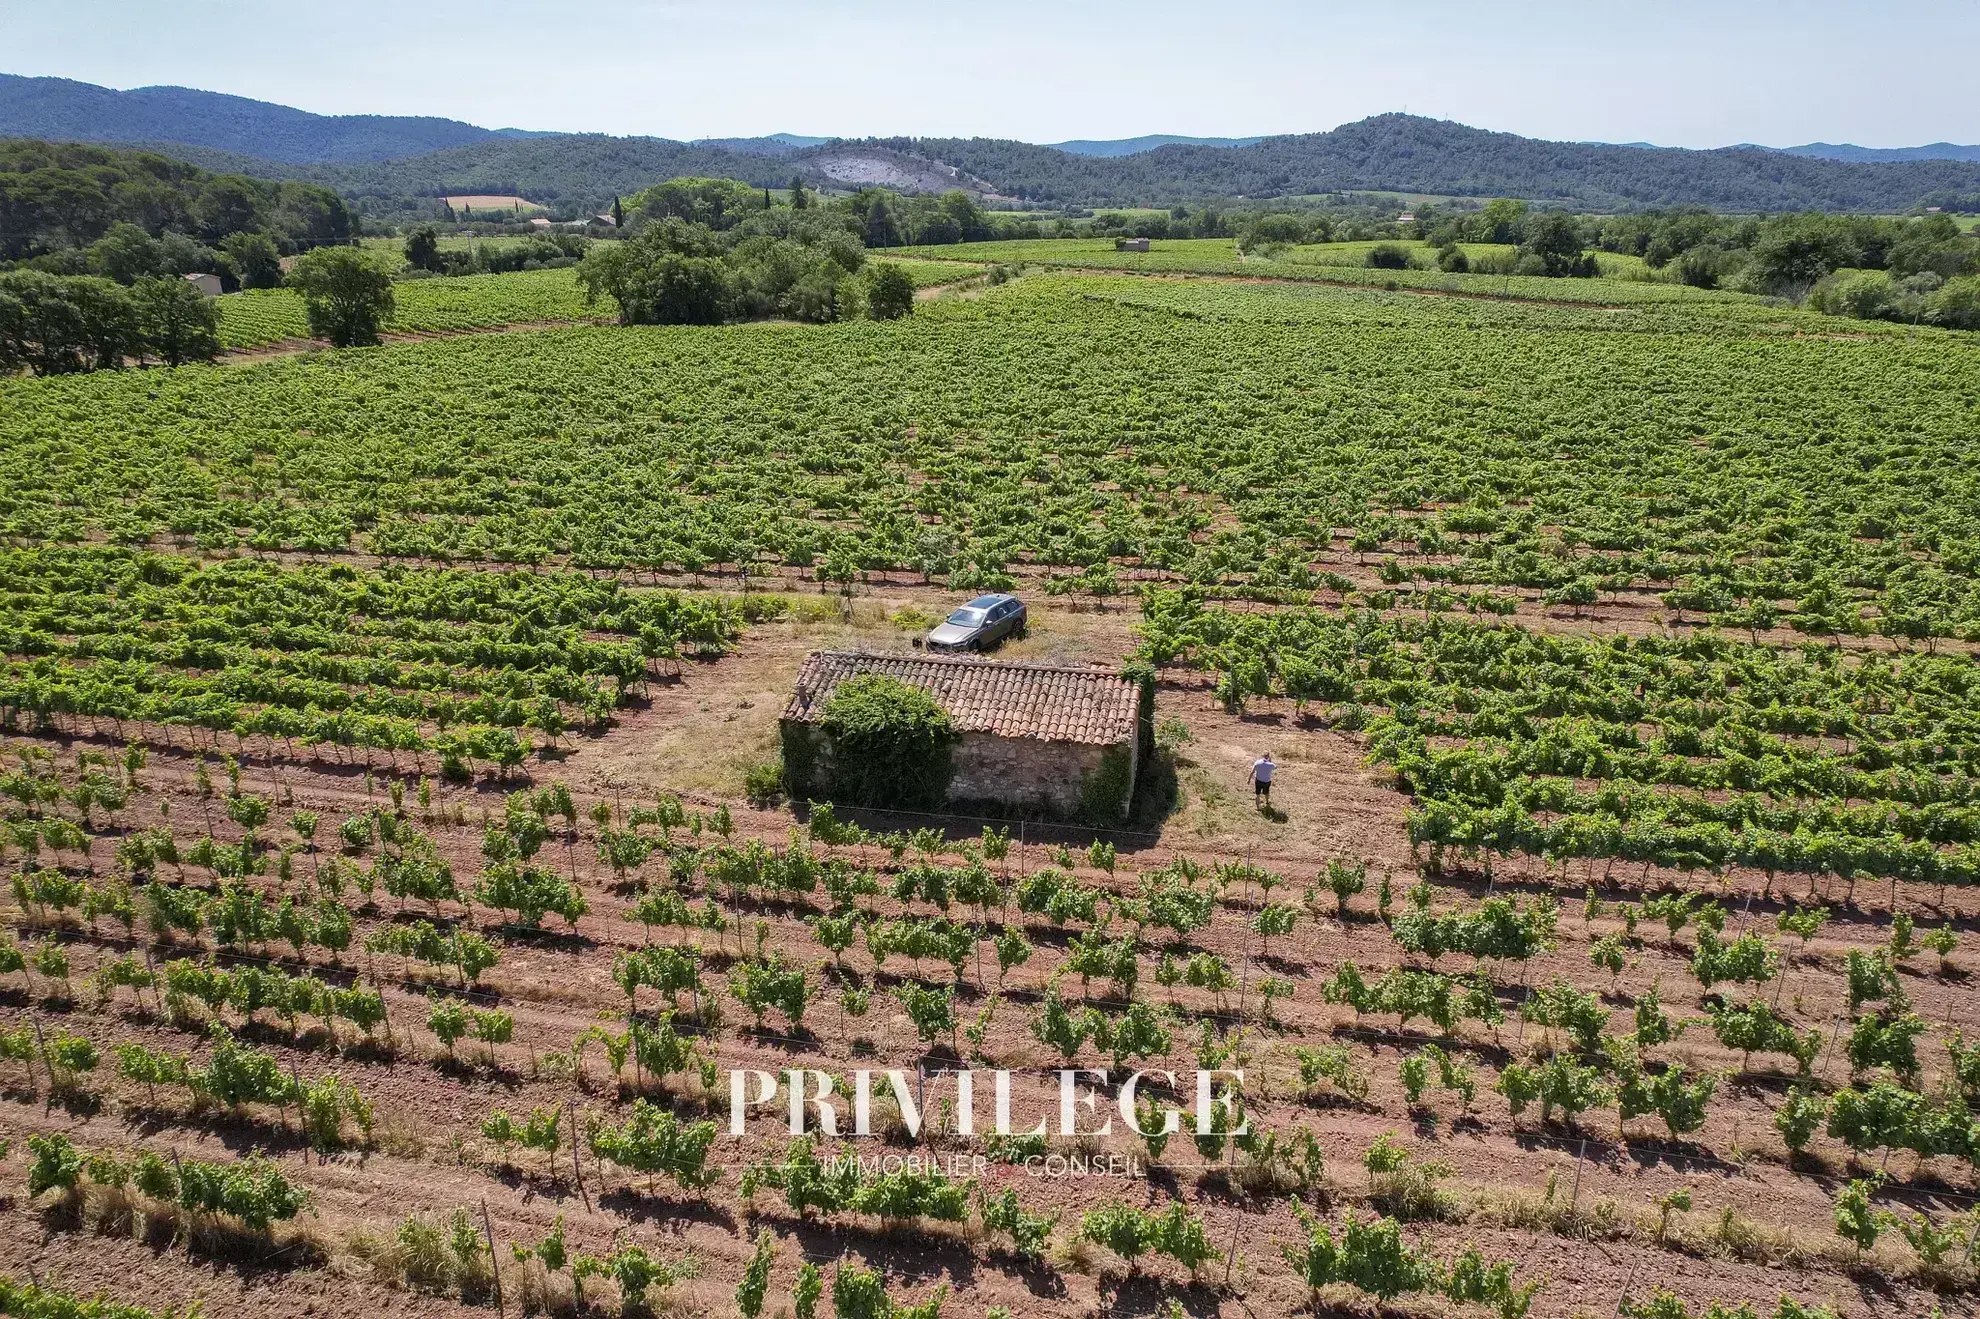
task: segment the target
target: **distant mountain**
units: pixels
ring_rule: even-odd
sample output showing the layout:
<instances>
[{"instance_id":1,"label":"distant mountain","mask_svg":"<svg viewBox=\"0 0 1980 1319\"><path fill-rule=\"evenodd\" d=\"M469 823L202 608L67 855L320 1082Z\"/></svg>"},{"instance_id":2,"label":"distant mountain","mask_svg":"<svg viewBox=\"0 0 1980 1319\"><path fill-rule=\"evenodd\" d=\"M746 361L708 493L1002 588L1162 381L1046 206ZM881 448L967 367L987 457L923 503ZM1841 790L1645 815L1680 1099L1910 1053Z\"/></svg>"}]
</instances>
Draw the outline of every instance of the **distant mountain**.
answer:
<instances>
[{"instance_id":1,"label":"distant mountain","mask_svg":"<svg viewBox=\"0 0 1980 1319\"><path fill-rule=\"evenodd\" d=\"M293 164L374 161L414 155L490 139L498 134L470 124L442 118L362 115L326 116L242 97L178 87L147 87L124 91L63 79L0 74L0 135L102 143L178 143Z\"/></svg>"},{"instance_id":2,"label":"distant mountain","mask_svg":"<svg viewBox=\"0 0 1980 1319\"><path fill-rule=\"evenodd\" d=\"M1002 193L1049 205L1160 204L1217 198L1268 198L1353 191L1377 191L1477 197L1508 196L1596 209L1696 205L1737 213L1807 209L1884 212L1908 209L1930 193L1980 194L1980 163L1949 161L1870 163L1824 160L1749 147L1702 151L1542 141L1393 112L1342 126L1330 132L1265 138L1247 147L1214 148L1177 144L1115 158L1081 157L1047 147L990 139L887 139L877 144L925 156L989 181Z\"/></svg>"},{"instance_id":3,"label":"distant mountain","mask_svg":"<svg viewBox=\"0 0 1980 1319\"><path fill-rule=\"evenodd\" d=\"M1785 154L1830 160L1860 163L1886 163L1928 161L1980 162L1980 145L1961 145L1945 142L1937 142L1923 146L1895 148L1869 148L1848 144L1814 143L1778 149Z\"/></svg>"},{"instance_id":4,"label":"distant mountain","mask_svg":"<svg viewBox=\"0 0 1980 1319\"><path fill-rule=\"evenodd\" d=\"M1103 140L1075 140L1043 145L1070 154L1093 157L1117 157L1131 155L1163 146L1176 144L1209 147L1246 147L1264 139L1257 137L1194 137L1175 135L1155 134L1125 139Z\"/></svg>"},{"instance_id":5,"label":"distant mountain","mask_svg":"<svg viewBox=\"0 0 1980 1319\"><path fill-rule=\"evenodd\" d=\"M698 147L712 147L746 154L776 156L825 144L834 139L785 133L778 133L760 137L744 138L714 138L695 139L689 144Z\"/></svg>"},{"instance_id":6,"label":"distant mountain","mask_svg":"<svg viewBox=\"0 0 1980 1319\"><path fill-rule=\"evenodd\" d=\"M468 194L519 195L554 209L589 210L673 176L732 177L759 187L781 187L802 170L790 158L654 138L572 134L532 138L497 138L398 160L294 167L261 163L244 171L266 176L271 170L335 187L349 197L390 202L405 198Z\"/></svg>"},{"instance_id":7,"label":"distant mountain","mask_svg":"<svg viewBox=\"0 0 1980 1319\"><path fill-rule=\"evenodd\" d=\"M1709 151L1612 144L1549 142L1400 114L1385 114L1317 133L1248 139L1186 138L1167 135L1043 146L1001 139L888 138L853 141L788 134L682 142L657 138L494 130L441 118L319 115L235 96L166 86L120 91L62 79L0 75L0 136L139 145L215 170L319 182L399 211L412 199L464 193L518 194L558 209L598 206L674 174L722 175L773 188L799 174L814 183L850 187L872 184L930 192L956 186L1045 206L1146 205L1362 192L1520 198L1596 210L1691 205L1744 213L1806 209L1889 212L1909 209L1928 196L1980 197L1980 147L1934 146L1888 150L1812 145L1784 150L1740 146Z\"/></svg>"}]
</instances>

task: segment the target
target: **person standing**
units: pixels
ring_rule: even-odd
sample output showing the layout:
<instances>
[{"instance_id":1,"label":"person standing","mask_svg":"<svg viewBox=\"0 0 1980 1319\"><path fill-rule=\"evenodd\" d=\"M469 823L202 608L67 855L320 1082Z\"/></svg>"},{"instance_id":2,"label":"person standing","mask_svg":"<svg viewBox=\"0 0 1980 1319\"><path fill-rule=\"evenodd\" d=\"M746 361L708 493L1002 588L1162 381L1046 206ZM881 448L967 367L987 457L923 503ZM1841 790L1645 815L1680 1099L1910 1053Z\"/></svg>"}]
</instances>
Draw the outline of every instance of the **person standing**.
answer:
<instances>
[{"instance_id":1,"label":"person standing","mask_svg":"<svg viewBox=\"0 0 1980 1319\"><path fill-rule=\"evenodd\" d=\"M1276 767L1269 750L1261 758L1254 762L1252 769L1255 802L1265 808L1270 808L1270 791Z\"/></svg>"}]
</instances>

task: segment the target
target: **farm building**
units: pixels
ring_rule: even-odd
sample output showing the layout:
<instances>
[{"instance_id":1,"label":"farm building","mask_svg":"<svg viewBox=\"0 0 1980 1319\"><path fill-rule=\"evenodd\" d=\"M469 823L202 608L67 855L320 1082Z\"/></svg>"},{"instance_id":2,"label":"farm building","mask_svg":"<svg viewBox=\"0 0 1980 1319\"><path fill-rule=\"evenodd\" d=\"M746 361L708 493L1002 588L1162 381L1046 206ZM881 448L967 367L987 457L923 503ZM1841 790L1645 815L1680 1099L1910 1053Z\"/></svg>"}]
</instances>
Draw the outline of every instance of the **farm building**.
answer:
<instances>
[{"instance_id":1,"label":"farm building","mask_svg":"<svg viewBox=\"0 0 1980 1319\"><path fill-rule=\"evenodd\" d=\"M194 287L204 296L217 297L223 292L221 277L211 273L194 273L183 276L186 282Z\"/></svg>"},{"instance_id":2,"label":"farm building","mask_svg":"<svg viewBox=\"0 0 1980 1319\"><path fill-rule=\"evenodd\" d=\"M1150 248L1150 240L1145 237L1137 237L1133 238L1116 238L1116 250L1130 252L1148 252Z\"/></svg>"},{"instance_id":3,"label":"farm building","mask_svg":"<svg viewBox=\"0 0 1980 1319\"><path fill-rule=\"evenodd\" d=\"M917 655L827 651L810 653L802 664L794 693L782 717L787 778L795 761L804 766L807 782L787 783L794 796L824 796L834 777L832 740L825 727L825 711L840 684L856 675L881 675L929 693L945 710L960 738L954 745L946 799L952 803L989 803L1069 817L1121 818L1130 806L1137 769L1142 691L1133 681L1105 670Z\"/></svg>"}]
</instances>

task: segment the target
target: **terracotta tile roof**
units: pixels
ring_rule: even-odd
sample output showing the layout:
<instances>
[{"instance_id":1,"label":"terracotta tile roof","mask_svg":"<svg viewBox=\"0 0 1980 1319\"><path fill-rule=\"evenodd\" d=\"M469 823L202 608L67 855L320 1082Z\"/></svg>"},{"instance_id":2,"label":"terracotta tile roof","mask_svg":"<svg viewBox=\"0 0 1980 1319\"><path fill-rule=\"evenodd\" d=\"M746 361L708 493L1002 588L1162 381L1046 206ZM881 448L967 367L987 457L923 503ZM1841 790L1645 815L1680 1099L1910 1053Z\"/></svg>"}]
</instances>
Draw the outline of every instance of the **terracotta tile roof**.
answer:
<instances>
[{"instance_id":1,"label":"terracotta tile roof","mask_svg":"<svg viewBox=\"0 0 1980 1319\"><path fill-rule=\"evenodd\" d=\"M962 732L990 732L998 736L1103 745L1129 741L1135 734L1139 696L1133 684L1115 673L1101 670L959 658L841 651L814 651L806 657L784 719L817 723L838 682L859 674L883 674L934 694Z\"/></svg>"}]
</instances>

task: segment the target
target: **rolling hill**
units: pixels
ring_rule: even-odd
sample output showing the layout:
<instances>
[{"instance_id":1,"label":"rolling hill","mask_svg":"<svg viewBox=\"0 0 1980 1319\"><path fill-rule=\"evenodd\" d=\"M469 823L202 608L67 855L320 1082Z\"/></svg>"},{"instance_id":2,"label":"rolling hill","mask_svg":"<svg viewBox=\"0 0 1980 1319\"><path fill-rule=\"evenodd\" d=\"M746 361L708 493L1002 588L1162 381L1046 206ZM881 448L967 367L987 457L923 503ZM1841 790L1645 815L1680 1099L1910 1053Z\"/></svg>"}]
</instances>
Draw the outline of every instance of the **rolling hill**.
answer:
<instances>
[{"instance_id":1,"label":"rolling hill","mask_svg":"<svg viewBox=\"0 0 1980 1319\"><path fill-rule=\"evenodd\" d=\"M659 138L492 130L445 118L321 115L235 96L165 86L121 91L60 79L0 75L0 136L127 144L181 157L208 169L320 182L358 198L405 199L464 193L516 194L576 212L677 174L724 175L762 186L781 186L795 173L826 186L882 185L918 191L958 186L1039 206L1153 205L1369 191L1478 197L1510 196L1599 210L1688 205L1738 212L1907 210L1928 197L1980 197L1980 171L1979 148L1733 147L1707 151L1538 140L1403 114L1383 114L1323 132L1249 139L1178 139L1167 135L1044 146L1002 139L885 138L850 142L789 134L682 142Z\"/></svg>"},{"instance_id":2,"label":"rolling hill","mask_svg":"<svg viewBox=\"0 0 1980 1319\"><path fill-rule=\"evenodd\" d=\"M1813 143L1779 149L1788 154L1833 160L1865 163L1888 163L1912 161L1943 160L1980 162L1980 145L1961 145L1948 142L1938 142L1916 147L1886 148L1868 148L1851 144Z\"/></svg>"},{"instance_id":3,"label":"rolling hill","mask_svg":"<svg viewBox=\"0 0 1980 1319\"><path fill-rule=\"evenodd\" d=\"M289 164L375 161L403 157L519 134L521 130L491 130L444 118L364 115L326 116L248 98L179 87L148 87L122 91L70 80L0 74L0 135L115 144L178 144Z\"/></svg>"},{"instance_id":4,"label":"rolling hill","mask_svg":"<svg viewBox=\"0 0 1980 1319\"><path fill-rule=\"evenodd\" d=\"M1046 144L1053 149L1075 155L1099 157L1115 157L1135 154L1161 146L1178 144L1212 147L1245 147L1263 139L1259 137L1197 137L1163 134L1152 134L1123 139L1099 140L1075 140Z\"/></svg>"},{"instance_id":5,"label":"rolling hill","mask_svg":"<svg viewBox=\"0 0 1980 1319\"><path fill-rule=\"evenodd\" d=\"M1384 114L1321 133L1265 138L1249 146L1225 148L1175 144L1116 158L1073 156L1051 148L989 139L890 139L884 145L930 157L994 182L1000 191L1037 202L1064 204L1164 203L1214 197L1264 198L1353 190L1469 196L1513 196L1603 209L1691 204L1729 211L1840 210L1902 211L1932 192L1980 193L1980 164L1950 161L1871 163L1827 160L1749 147L1704 151L1548 142L1415 116Z\"/></svg>"}]
</instances>

